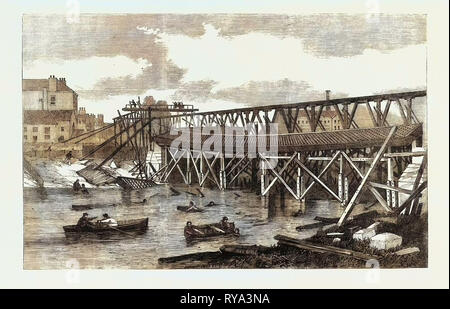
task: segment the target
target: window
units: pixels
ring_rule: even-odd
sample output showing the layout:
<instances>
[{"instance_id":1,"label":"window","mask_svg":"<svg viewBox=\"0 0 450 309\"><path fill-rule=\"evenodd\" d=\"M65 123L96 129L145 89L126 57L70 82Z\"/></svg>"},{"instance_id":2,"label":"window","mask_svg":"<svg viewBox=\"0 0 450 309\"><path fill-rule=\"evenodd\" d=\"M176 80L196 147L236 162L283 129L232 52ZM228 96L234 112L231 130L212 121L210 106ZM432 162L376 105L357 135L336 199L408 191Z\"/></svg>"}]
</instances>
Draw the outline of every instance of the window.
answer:
<instances>
[{"instance_id":1,"label":"window","mask_svg":"<svg viewBox=\"0 0 450 309\"><path fill-rule=\"evenodd\" d=\"M33 132L38 132L38 127L33 127Z\"/></svg>"},{"instance_id":2,"label":"window","mask_svg":"<svg viewBox=\"0 0 450 309\"><path fill-rule=\"evenodd\" d=\"M27 132L27 127L24 127L24 132Z\"/></svg>"},{"instance_id":3,"label":"window","mask_svg":"<svg viewBox=\"0 0 450 309\"><path fill-rule=\"evenodd\" d=\"M27 140L27 135L24 135L24 140Z\"/></svg>"},{"instance_id":4,"label":"window","mask_svg":"<svg viewBox=\"0 0 450 309\"><path fill-rule=\"evenodd\" d=\"M37 142L37 136L33 136L33 142Z\"/></svg>"},{"instance_id":5,"label":"window","mask_svg":"<svg viewBox=\"0 0 450 309\"><path fill-rule=\"evenodd\" d=\"M55 105L56 103L56 96L52 95L50 98L50 103L51 105Z\"/></svg>"},{"instance_id":6,"label":"window","mask_svg":"<svg viewBox=\"0 0 450 309\"><path fill-rule=\"evenodd\" d=\"M50 135L46 135L44 136L45 140L50 140Z\"/></svg>"},{"instance_id":7,"label":"window","mask_svg":"<svg viewBox=\"0 0 450 309\"><path fill-rule=\"evenodd\" d=\"M58 139L59 143L60 142L64 141L64 136L60 136Z\"/></svg>"},{"instance_id":8,"label":"window","mask_svg":"<svg viewBox=\"0 0 450 309\"><path fill-rule=\"evenodd\" d=\"M50 132L50 127L45 127L45 134L49 134Z\"/></svg>"},{"instance_id":9,"label":"window","mask_svg":"<svg viewBox=\"0 0 450 309\"><path fill-rule=\"evenodd\" d=\"M61 132L64 132L64 127L61 127Z\"/></svg>"}]
</instances>

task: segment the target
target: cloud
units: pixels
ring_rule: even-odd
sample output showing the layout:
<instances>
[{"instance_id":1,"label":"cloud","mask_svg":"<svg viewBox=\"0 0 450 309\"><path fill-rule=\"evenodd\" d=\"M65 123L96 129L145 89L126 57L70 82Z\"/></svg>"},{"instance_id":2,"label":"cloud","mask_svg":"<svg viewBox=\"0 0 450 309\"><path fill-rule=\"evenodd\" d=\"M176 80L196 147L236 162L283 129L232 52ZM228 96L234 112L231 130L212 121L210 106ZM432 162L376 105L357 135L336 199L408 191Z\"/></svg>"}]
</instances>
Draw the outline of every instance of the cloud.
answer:
<instances>
[{"instance_id":1,"label":"cloud","mask_svg":"<svg viewBox=\"0 0 450 309\"><path fill-rule=\"evenodd\" d=\"M289 103L317 100L321 100L325 98L325 91L314 89L306 82L297 82L286 79L282 80L274 81L262 81L258 82L254 81L246 83L238 87L234 87L220 90L214 94L214 98L226 99L232 101L254 106ZM332 93L333 98L340 98L348 96L344 93Z\"/></svg>"},{"instance_id":2,"label":"cloud","mask_svg":"<svg viewBox=\"0 0 450 309\"><path fill-rule=\"evenodd\" d=\"M424 44L426 40L426 15L412 14L374 14L371 19L364 14L324 14L302 15L258 14L119 14L114 15L100 14L80 14L80 23L68 23L65 15L37 15L25 14L23 18L23 48L24 62L45 58L74 59L93 56L111 56L122 54L134 59L150 57L159 54L161 50L150 40L143 40L147 28L163 33L193 37L199 37L205 34L204 23L209 24L220 30L220 35L227 38L256 32L283 38L290 37L304 40L305 49L317 56L351 56L361 54L365 49L392 50L410 45ZM154 58L148 60L154 63Z\"/></svg>"},{"instance_id":3,"label":"cloud","mask_svg":"<svg viewBox=\"0 0 450 309\"><path fill-rule=\"evenodd\" d=\"M123 14L119 15L81 14L79 23L68 24L64 15L24 15L23 20L23 65L25 78L45 78L51 74L66 77L68 84L78 92L84 104L104 106L109 102L114 106L127 102L129 98L150 92L164 93L165 99L180 100L203 104L202 108L212 109L243 104L249 105L309 100L322 97L325 89L332 90L333 97L360 95L390 91L397 88L410 89L425 87L426 35L426 15L392 15L380 14L368 19L365 14L326 14L304 15L247 14Z\"/></svg>"},{"instance_id":4,"label":"cloud","mask_svg":"<svg viewBox=\"0 0 450 309\"><path fill-rule=\"evenodd\" d=\"M181 35L174 35L163 33L158 34L159 39L168 49L168 57L177 66L186 70L182 80L186 83L204 80L216 80L215 90L241 86L250 81L290 80L299 82L304 81L316 89L330 89L337 92L343 92L352 95L368 94L378 91L401 87L424 87L426 74L426 49L424 45L413 45L390 51L380 51L367 48L362 54L351 57L332 57L324 58L313 55L305 49L303 40L289 37L283 38L271 35L259 33L251 33L227 38L220 35L220 30L215 28L211 25L204 24L205 34L197 38Z\"/></svg>"},{"instance_id":5,"label":"cloud","mask_svg":"<svg viewBox=\"0 0 450 309\"><path fill-rule=\"evenodd\" d=\"M211 80L200 80L202 81L197 81L185 83L181 84L177 89L172 96L173 101L183 101L190 102L188 101L206 102L214 97L212 92L214 85L215 87L216 82Z\"/></svg>"},{"instance_id":6,"label":"cloud","mask_svg":"<svg viewBox=\"0 0 450 309\"><path fill-rule=\"evenodd\" d=\"M141 74L143 70L150 68L153 65L145 59L141 59L134 60L122 55L111 57L92 57L76 60L60 60L56 59L51 61L47 60L35 60L24 68L24 78L45 78L51 75L55 75L59 77L67 77L67 83L71 85L74 89L82 91L91 90L96 83L107 78L121 78L126 77L131 78L135 78Z\"/></svg>"},{"instance_id":7,"label":"cloud","mask_svg":"<svg viewBox=\"0 0 450 309\"><path fill-rule=\"evenodd\" d=\"M163 61L163 63L154 63L152 66L144 68L140 74L135 76L130 75L119 77L110 77L100 80L92 87L94 88L82 93L86 96L92 99L102 99L108 96L125 94L132 95L141 95L150 89L155 89L160 90L176 88L185 71L176 66L170 61Z\"/></svg>"}]
</instances>

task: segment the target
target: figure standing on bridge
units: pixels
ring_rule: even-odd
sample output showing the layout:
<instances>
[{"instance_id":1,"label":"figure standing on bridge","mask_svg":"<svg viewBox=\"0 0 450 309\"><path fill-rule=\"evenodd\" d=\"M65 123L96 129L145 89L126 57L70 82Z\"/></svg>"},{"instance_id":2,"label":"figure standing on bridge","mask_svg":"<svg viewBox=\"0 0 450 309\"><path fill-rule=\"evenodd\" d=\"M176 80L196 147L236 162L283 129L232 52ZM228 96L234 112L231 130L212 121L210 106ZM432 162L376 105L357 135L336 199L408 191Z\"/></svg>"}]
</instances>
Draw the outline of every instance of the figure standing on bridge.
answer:
<instances>
[{"instance_id":1,"label":"figure standing on bridge","mask_svg":"<svg viewBox=\"0 0 450 309\"><path fill-rule=\"evenodd\" d=\"M70 151L66 154L65 158L66 164L67 162L70 166L70 161L73 157L72 151Z\"/></svg>"},{"instance_id":2,"label":"figure standing on bridge","mask_svg":"<svg viewBox=\"0 0 450 309\"><path fill-rule=\"evenodd\" d=\"M73 184L73 190L76 192L80 191L82 187L79 182L79 179L77 179Z\"/></svg>"}]
</instances>

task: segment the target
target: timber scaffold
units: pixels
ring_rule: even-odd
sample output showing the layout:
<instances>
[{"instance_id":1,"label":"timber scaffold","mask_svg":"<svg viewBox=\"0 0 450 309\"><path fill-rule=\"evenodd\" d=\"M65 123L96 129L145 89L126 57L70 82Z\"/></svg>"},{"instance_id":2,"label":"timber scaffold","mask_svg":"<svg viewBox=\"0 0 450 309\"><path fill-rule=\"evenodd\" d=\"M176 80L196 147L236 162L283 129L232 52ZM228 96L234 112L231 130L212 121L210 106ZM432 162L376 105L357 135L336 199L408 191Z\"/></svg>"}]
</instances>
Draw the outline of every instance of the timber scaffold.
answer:
<instances>
[{"instance_id":1,"label":"timber scaffold","mask_svg":"<svg viewBox=\"0 0 450 309\"><path fill-rule=\"evenodd\" d=\"M114 143L116 149L99 164L98 168L110 160L127 145L135 154L135 170L138 174L137 178L162 183L172 181L175 169L186 184L198 183L201 187L208 183L222 190L234 187L240 178L249 178L251 186L265 196L277 185L302 202L314 186L323 189L328 196L340 202L345 209L338 224L343 224L365 189L390 213L414 213L421 193L426 188L426 180L421 182L426 165L426 151L412 151L422 144L423 125L413 109L416 99L426 97L426 91L405 92L295 103L250 107L235 109L200 112L191 105L176 105L126 106L113 121L114 135L85 156L86 158L109 143ZM403 189L398 186L399 177L414 157L424 157L412 189ZM325 108L332 108L343 126L338 130L329 131L322 121ZM263 139L266 145L277 142L278 154L263 152L249 153ZM161 164L156 168L148 159L148 153L154 151L156 145L161 149ZM210 131L201 132L201 141L196 143L192 141L193 132L206 127L216 127L219 134L212 135ZM357 111L364 108L370 117L370 126L358 124ZM268 128L274 123L284 126L287 133L272 135ZM242 134L226 135L226 127L245 127ZM220 151L202 148L205 143L213 144L217 142L222 144ZM307 121L308 131L298 123L301 116ZM408 194L409 198L400 204L398 194ZM398 121L392 121L391 113L396 113ZM183 141L173 147L174 140Z\"/></svg>"}]
</instances>

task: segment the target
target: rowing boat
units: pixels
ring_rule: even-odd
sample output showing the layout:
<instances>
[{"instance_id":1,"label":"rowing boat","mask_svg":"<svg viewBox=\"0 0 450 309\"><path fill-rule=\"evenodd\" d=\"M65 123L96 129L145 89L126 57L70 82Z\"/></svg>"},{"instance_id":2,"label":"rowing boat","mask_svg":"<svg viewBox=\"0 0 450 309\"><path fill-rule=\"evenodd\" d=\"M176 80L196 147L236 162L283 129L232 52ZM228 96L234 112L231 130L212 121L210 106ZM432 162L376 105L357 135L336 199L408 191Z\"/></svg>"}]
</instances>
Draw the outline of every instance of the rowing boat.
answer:
<instances>
[{"instance_id":1,"label":"rowing boat","mask_svg":"<svg viewBox=\"0 0 450 309\"><path fill-rule=\"evenodd\" d=\"M67 234L75 234L92 233L96 234L121 233L126 233L126 231L143 231L147 229L148 225L148 217L146 218L126 220L118 220L118 225L114 227L110 227L105 225L99 224L94 224L82 227L75 225L71 225L63 226L64 232Z\"/></svg>"},{"instance_id":2,"label":"rowing boat","mask_svg":"<svg viewBox=\"0 0 450 309\"><path fill-rule=\"evenodd\" d=\"M117 205L113 203L111 204L73 204L72 206L72 210L79 211L92 209L97 208L112 207Z\"/></svg>"},{"instance_id":3,"label":"rowing boat","mask_svg":"<svg viewBox=\"0 0 450 309\"><path fill-rule=\"evenodd\" d=\"M228 228L224 228L224 226L220 223L209 224L201 225L196 226L192 225L189 227L185 227L184 231L184 235L187 241L205 239L218 236L232 236L239 237L240 235L239 229L235 227L234 223L230 222Z\"/></svg>"},{"instance_id":4,"label":"rowing boat","mask_svg":"<svg viewBox=\"0 0 450 309\"><path fill-rule=\"evenodd\" d=\"M177 210L178 210L189 213L194 212L203 212L203 209L199 208L191 208L191 206L177 206Z\"/></svg>"}]
</instances>

